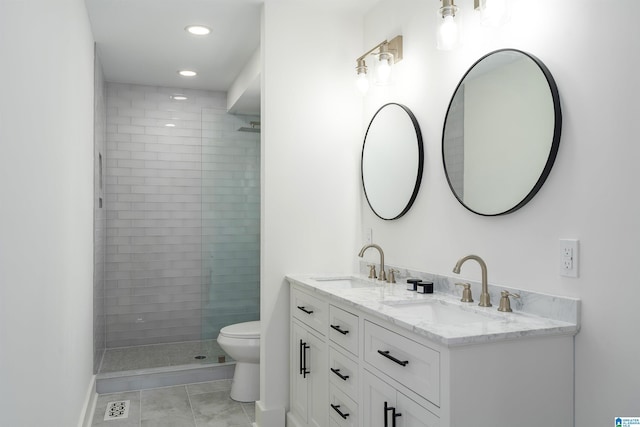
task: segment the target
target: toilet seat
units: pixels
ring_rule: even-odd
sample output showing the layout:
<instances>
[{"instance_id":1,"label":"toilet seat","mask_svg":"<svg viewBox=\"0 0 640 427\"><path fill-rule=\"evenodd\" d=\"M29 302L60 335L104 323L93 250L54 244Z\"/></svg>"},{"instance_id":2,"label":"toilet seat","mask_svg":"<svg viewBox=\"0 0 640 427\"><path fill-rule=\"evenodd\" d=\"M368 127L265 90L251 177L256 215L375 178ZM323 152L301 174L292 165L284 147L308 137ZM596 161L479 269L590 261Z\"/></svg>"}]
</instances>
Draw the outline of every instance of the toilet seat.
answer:
<instances>
[{"instance_id":1,"label":"toilet seat","mask_svg":"<svg viewBox=\"0 0 640 427\"><path fill-rule=\"evenodd\" d=\"M224 327L220 330L220 335L230 338L243 339L260 339L260 321L250 321L231 325Z\"/></svg>"}]
</instances>

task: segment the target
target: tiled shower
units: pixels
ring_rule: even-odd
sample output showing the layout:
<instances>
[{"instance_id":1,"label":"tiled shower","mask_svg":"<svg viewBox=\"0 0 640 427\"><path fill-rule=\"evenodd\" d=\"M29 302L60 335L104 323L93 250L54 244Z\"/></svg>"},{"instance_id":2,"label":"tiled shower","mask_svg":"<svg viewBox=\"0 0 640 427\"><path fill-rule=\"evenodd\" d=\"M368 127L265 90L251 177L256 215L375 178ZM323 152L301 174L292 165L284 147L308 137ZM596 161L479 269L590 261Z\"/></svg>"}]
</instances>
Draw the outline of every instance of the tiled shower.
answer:
<instances>
[{"instance_id":1,"label":"tiled shower","mask_svg":"<svg viewBox=\"0 0 640 427\"><path fill-rule=\"evenodd\" d=\"M260 133L237 131L252 121L259 121L258 117L228 114L226 110L226 93L113 83L105 85L106 113L106 153L102 154L104 161L104 209L106 213L104 275L104 348L122 359L125 350L142 356L152 367L180 363L194 357L169 361L170 354L162 359L153 345L166 344L169 353L175 353L179 342L189 352L202 353L210 359L204 362L217 362L220 350L210 351L220 328L227 324L259 319ZM133 370L145 368L144 363L131 364Z\"/></svg>"}]
</instances>

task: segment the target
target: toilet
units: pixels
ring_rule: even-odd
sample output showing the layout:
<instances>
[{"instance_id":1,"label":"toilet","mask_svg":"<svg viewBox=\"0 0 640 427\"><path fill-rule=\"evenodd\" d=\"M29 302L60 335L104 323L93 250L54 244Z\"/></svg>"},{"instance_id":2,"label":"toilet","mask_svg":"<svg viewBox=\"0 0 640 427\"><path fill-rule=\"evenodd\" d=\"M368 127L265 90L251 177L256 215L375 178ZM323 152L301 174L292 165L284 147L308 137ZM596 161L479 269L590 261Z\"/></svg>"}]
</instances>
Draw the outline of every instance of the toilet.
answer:
<instances>
[{"instance_id":1,"label":"toilet","mask_svg":"<svg viewBox=\"0 0 640 427\"><path fill-rule=\"evenodd\" d=\"M242 402L252 402L259 399L259 381L260 373L259 369L260 355L260 321L252 321L227 326L221 329L217 339L218 344L228 355L236 361L235 371L230 394L231 399Z\"/></svg>"}]
</instances>

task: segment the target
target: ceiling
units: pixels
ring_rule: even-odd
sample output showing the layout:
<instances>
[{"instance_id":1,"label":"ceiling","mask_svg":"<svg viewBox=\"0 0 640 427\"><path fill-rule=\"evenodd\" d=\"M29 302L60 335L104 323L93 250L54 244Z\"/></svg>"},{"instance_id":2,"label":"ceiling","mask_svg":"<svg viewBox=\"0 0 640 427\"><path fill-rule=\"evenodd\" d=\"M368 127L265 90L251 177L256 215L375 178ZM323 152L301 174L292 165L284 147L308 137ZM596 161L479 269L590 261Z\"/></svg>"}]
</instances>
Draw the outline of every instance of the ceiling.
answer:
<instances>
[{"instance_id":1,"label":"ceiling","mask_svg":"<svg viewBox=\"0 0 640 427\"><path fill-rule=\"evenodd\" d=\"M226 92L245 65L260 45L260 19L262 0L85 0L99 57L107 81ZM195 36L185 32L185 27L193 24L205 25L213 30L209 36ZM177 74L178 69L190 69L199 72L195 78L184 78Z\"/></svg>"},{"instance_id":2,"label":"ceiling","mask_svg":"<svg viewBox=\"0 0 640 427\"><path fill-rule=\"evenodd\" d=\"M99 57L103 67L105 78L108 82L129 83L190 89L200 89L227 92L240 72L260 46L261 7L264 2L273 0L85 0ZM316 7L363 13L379 0L299 0L296 2ZM247 89L234 108L234 112L252 114L259 111L260 95L259 79L255 80ZM209 36L194 36L184 31L185 27L193 24L205 25L213 30ZM190 69L199 72L195 78L184 78L177 74L178 69Z\"/></svg>"}]
</instances>

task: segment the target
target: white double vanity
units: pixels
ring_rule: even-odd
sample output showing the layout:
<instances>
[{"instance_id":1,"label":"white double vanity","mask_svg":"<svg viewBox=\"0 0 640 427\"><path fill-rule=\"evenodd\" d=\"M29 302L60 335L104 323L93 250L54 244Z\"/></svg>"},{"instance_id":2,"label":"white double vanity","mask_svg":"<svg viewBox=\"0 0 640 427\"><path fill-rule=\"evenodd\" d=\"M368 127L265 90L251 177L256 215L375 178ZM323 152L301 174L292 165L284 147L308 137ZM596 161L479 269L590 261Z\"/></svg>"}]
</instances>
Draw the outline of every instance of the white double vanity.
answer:
<instances>
[{"instance_id":1,"label":"white double vanity","mask_svg":"<svg viewBox=\"0 0 640 427\"><path fill-rule=\"evenodd\" d=\"M512 313L497 312L500 288L490 286L493 307L484 307L459 301L461 290L444 278L435 278L435 294L420 294L407 290L403 279L392 285L363 275L337 277L319 276L287 276L291 286L290 305L290 411L287 415L287 426L343 427L492 427L511 425L520 427L573 426L574 366L573 338L578 331L579 300L522 292Z\"/></svg>"}]
</instances>

